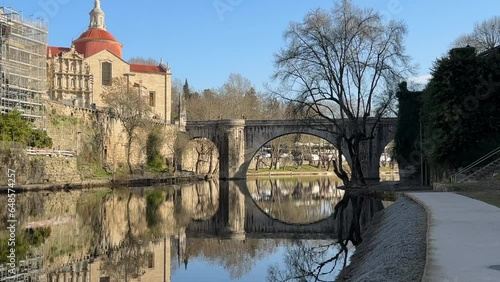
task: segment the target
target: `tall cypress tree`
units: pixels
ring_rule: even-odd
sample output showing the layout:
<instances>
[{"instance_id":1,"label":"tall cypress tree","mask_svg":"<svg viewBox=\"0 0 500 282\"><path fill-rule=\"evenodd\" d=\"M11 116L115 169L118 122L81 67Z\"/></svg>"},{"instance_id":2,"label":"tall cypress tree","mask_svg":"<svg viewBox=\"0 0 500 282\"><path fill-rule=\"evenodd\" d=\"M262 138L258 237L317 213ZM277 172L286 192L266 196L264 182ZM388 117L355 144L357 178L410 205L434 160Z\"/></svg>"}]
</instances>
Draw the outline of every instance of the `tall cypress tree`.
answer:
<instances>
[{"instance_id":1,"label":"tall cypress tree","mask_svg":"<svg viewBox=\"0 0 500 282\"><path fill-rule=\"evenodd\" d=\"M432 72L433 77L424 92L423 108L425 127L425 142L426 153L433 167L444 171L453 170L467 165L494 148L500 146L500 128L498 124L500 96L498 84L499 72L498 55L481 56L477 54L475 49L471 47L452 49L447 56L437 61Z\"/></svg>"},{"instance_id":2,"label":"tall cypress tree","mask_svg":"<svg viewBox=\"0 0 500 282\"><path fill-rule=\"evenodd\" d=\"M183 86L183 94L186 99L190 99L191 98L191 94L189 86L187 79L186 78L185 83Z\"/></svg>"},{"instance_id":3,"label":"tall cypress tree","mask_svg":"<svg viewBox=\"0 0 500 282\"><path fill-rule=\"evenodd\" d=\"M401 168L412 165L420 171L420 153L422 150L420 147L420 115L422 103L422 91L412 91L408 90L406 82L402 82L399 86L396 96L398 100L398 125L395 137L395 156Z\"/></svg>"}]
</instances>

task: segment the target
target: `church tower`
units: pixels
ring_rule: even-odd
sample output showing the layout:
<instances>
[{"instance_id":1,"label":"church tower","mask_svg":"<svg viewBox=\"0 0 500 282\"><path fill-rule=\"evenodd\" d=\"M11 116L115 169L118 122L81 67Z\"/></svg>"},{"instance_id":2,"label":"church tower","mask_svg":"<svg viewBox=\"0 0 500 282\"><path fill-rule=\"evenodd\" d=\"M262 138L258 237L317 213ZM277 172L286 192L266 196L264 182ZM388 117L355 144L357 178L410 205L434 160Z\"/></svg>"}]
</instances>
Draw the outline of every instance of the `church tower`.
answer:
<instances>
[{"instance_id":1,"label":"church tower","mask_svg":"<svg viewBox=\"0 0 500 282\"><path fill-rule=\"evenodd\" d=\"M122 44L116 40L114 36L106 30L105 18L105 14L101 7L101 0L95 0L94 7L89 14L90 18L89 28L76 40L73 43L77 52L83 54L85 58L89 57L104 50L107 50L122 59Z\"/></svg>"},{"instance_id":2,"label":"church tower","mask_svg":"<svg viewBox=\"0 0 500 282\"><path fill-rule=\"evenodd\" d=\"M103 10L101 9L100 0L95 0L94 7L94 8L90 13L90 22L89 29L93 29L97 28L106 30L105 19L105 14Z\"/></svg>"}]
</instances>

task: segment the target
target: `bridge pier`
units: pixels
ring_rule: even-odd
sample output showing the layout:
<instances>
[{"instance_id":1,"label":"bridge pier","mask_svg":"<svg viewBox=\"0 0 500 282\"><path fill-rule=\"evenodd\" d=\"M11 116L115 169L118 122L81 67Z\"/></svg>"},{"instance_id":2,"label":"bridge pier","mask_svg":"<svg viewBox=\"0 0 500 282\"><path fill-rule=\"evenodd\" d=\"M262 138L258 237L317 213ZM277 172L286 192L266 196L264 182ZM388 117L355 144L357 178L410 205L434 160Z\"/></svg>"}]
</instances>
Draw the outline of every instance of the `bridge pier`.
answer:
<instances>
[{"instance_id":1,"label":"bridge pier","mask_svg":"<svg viewBox=\"0 0 500 282\"><path fill-rule=\"evenodd\" d=\"M220 179L245 179L245 172L240 170L241 167L245 160L245 133L244 135L245 120L222 120L218 122L217 135L219 142L216 142L219 152Z\"/></svg>"}]
</instances>

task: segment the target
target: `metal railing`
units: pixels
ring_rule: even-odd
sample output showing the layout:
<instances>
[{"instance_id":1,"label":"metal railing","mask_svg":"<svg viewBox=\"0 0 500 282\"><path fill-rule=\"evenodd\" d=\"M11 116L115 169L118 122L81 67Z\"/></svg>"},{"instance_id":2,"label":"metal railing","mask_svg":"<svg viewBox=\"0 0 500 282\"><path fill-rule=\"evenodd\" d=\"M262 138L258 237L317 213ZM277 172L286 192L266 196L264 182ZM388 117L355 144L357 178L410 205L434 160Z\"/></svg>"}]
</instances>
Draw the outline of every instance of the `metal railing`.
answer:
<instances>
[{"instance_id":1,"label":"metal railing","mask_svg":"<svg viewBox=\"0 0 500 282\"><path fill-rule=\"evenodd\" d=\"M27 154L30 155L50 156L56 156L73 157L76 155L74 151L64 150L54 150L36 149L27 149Z\"/></svg>"},{"instance_id":2,"label":"metal railing","mask_svg":"<svg viewBox=\"0 0 500 282\"><path fill-rule=\"evenodd\" d=\"M451 176L450 179L451 183L456 183L464 180L468 177L467 173L468 173L473 169L479 166L480 164L494 156L500 153L500 146L489 153L472 163Z\"/></svg>"}]
</instances>

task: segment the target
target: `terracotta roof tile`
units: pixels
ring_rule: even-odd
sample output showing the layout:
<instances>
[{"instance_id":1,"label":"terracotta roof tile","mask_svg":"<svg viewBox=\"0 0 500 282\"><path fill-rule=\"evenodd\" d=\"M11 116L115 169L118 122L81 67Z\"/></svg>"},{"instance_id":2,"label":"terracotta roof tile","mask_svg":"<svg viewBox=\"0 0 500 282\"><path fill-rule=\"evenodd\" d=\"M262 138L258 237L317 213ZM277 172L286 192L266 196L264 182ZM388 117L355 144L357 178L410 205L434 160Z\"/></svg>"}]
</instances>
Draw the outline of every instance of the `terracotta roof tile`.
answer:
<instances>
[{"instance_id":1,"label":"terracotta roof tile","mask_svg":"<svg viewBox=\"0 0 500 282\"><path fill-rule=\"evenodd\" d=\"M133 72L152 73L166 73L166 72L162 67L158 66L151 65L137 64L130 64L130 71Z\"/></svg>"},{"instance_id":2,"label":"terracotta roof tile","mask_svg":"<svg viewBox=\"0 0 500 282\"><path fill-rule=\"evenodd\" d=\"M52 56L57 56L62 53L65 52L67 52L71 50L71 48L63 47L52 46L48 46L47 49L47 56L48 56L50 52Z\"/></svg>"},{"instance_id":3,"label":"terracotta roof tile","mask_svg":"<svg viewBox=\"0 0 500 282\"><path fill-rule=\"evenodd\" d=\"M93 28L95 29L90 29L81 34L80 37L74 42L85 40L93 40L97 39L100 40L104 40L117 41L113 35L107 31L103 29L99 29Z\"/></svg>"}]
</instances>

